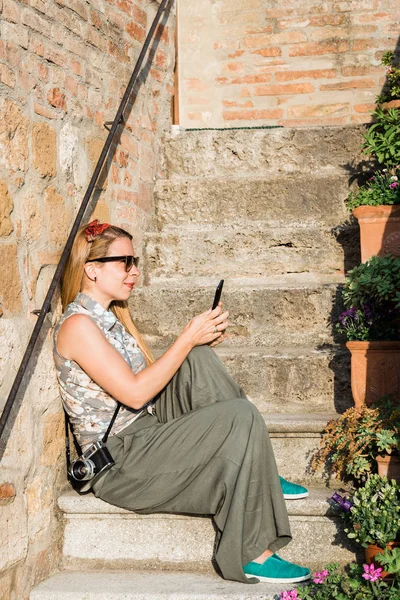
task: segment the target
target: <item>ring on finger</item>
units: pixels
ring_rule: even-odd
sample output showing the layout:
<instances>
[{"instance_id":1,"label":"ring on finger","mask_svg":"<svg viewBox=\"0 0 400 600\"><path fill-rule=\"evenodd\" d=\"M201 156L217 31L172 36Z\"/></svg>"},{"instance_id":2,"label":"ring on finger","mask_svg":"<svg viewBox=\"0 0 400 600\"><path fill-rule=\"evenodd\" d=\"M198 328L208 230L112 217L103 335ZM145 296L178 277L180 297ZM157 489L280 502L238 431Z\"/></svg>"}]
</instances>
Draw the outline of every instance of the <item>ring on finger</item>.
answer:
<instances>
[{"instance_id":1,"label":"ring on finger","mask_svg":"<svg viewBox=\"0 0 400 600\"><path fill-rule=\"evenodd\" d=\"M213 331L213 333L217 333L218 331L217 326L214 326Z\"/></svg>"}]
</instances>

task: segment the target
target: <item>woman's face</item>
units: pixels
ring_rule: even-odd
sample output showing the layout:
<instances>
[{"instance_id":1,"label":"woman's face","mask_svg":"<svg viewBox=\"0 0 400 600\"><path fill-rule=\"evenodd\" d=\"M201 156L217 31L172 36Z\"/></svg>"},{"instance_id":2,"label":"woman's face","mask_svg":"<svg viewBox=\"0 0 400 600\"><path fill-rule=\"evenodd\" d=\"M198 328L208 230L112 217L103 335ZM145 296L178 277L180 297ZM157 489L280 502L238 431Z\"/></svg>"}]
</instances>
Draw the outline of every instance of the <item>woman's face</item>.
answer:
<instances>
[{"instance_id":1,"label":"woman's face","mask_svg":"<svg viewBox=\"0 0 400 600\"><path fill-rule=\"evenodd\" d=\"M104 263L87 263L87 265L92 265L91 272L86 271L92 281L96 276L96 281L91 288L91 292L95 292L98 300L102 301L103 304L114 300L121 301L127 300L140 274L139 270L133 265L128 273L125 269L125 264L122 260ZM126 237L122 237L117 239L110 245L107 256L134 256L134 251L132 243L130 239Z\"/></svg>"}]
</instances>

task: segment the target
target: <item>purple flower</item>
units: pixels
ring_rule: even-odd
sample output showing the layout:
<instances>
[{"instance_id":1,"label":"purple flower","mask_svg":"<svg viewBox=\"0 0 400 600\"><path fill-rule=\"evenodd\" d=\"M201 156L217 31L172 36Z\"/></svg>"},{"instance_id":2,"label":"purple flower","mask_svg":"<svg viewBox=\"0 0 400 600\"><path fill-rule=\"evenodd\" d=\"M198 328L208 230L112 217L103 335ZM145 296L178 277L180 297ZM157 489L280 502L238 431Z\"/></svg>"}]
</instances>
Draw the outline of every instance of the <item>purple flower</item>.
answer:
<instances>
[{"instance_id":1,"label":"purple flower","mask_svg":"<svg viewBox=\"0 0 400 600\"><path fill-rule=\"evenodd\" d=\"M289 591L282 591L280 596L281 600L294 600L298 599L298 595L297 590L293 590Z\"/></svg>"},{"instance_id":2,"label":"purple flower","mask_svg":"<svg viewBox=\"0 0 400 600\"><path fill-rule=\"evenodd\" d=\"M372 582L374 582L381 578L382 578L382 568L379 568L375 569L375 567L373 563L369 564L371 565L365 564L363 566L364 570L364 574L362 576L363 578Z\"/></svg>"},{"instance_id":3,"label":"purple flower","mask_svg":"<svg viewBox=\"0 0 400 600\"><path fill-rule=\"evenodd\" d=\"M343 312L339 315L339 320L342 325L346 325L346 320L349 318L356 320L358 320L359 316L358 315L357 310L355 307L351 307L351 308Z\"/></svg>"},{"instance_id":4,"label":"purple flower","mask_svg":"<svg viewBox=\"0 0 400 600\"><path fill-rule=\"evenodd\" d=\"M315 573L313 580L313 582L317 584L321 584L325 583L326 579L328 578L329 574L328 569L327 571L326 569L321 572L319 572Z\"/></svg>"},{"instance_id":5,"label":"purple flower","mask_svg":"<svg viewBox=\"0 0 400 600\"><path fill-rule=\"evenodd\" d=\"M395 181L393 183L389 184L389 188L394 189L398 187L399 186L399 182Z\"/></svg>"}]
</instances>

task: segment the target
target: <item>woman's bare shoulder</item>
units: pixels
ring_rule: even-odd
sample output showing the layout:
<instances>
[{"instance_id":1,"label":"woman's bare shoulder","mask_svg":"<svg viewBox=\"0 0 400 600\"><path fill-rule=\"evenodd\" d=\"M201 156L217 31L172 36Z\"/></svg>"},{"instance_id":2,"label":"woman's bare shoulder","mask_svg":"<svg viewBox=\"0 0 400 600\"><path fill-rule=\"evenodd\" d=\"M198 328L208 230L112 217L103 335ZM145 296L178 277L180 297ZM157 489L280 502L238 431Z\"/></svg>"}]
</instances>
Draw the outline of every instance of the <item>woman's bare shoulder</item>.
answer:
<instances>
[{"instance_id":1,"label":"woman's bare shoulder","mask_svg":"<svg viewBox=\"0 0 400 600\"><path fill-rule=\"evenodd\" d=\"M81 342L89 337L98 341L105 339L100 329L95 323L92 318L84 314L73 314L64 320L59 329L57 337L57 348L60 354L69 359L74 358L71 354L78 343L80 344Z\"/></svg>"}]
</instances>

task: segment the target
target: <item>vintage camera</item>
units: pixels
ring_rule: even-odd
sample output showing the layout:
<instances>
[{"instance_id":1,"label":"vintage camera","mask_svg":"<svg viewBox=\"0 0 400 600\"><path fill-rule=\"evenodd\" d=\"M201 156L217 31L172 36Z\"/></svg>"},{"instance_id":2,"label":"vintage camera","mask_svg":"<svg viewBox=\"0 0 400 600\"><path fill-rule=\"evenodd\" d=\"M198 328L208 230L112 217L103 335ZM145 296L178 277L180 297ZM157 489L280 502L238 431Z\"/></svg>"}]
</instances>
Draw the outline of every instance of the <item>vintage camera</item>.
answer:
<instances>
[{"instance_id":1,"label":"vintage camera","mask_svg":"<svg viewBox=\"0 0 400 600\"><path fill-rule=\"evenodd\" d=\"M104 475L106 471L110 469L115 463L106 445L101 441L97 441L92 444L79 458L72 463L69 473L69 478L74 489L82 493L89 491L94 484Z\"/></svg>"}]
</instances>

